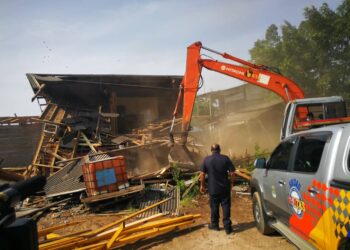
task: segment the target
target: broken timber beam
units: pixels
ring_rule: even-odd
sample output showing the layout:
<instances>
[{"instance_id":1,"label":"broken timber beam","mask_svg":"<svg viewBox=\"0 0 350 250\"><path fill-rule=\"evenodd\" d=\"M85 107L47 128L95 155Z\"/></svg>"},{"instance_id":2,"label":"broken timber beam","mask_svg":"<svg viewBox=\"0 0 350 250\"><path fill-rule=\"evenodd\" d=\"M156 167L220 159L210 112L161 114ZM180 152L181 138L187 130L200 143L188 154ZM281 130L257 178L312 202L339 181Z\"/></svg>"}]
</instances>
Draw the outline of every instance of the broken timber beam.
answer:
<instances>
[{"instance_id":1,"label":"broken timber beam","mask_svg":"<svg viewBox=\"0 0 350 250\"><path fill-rule=\"evenodd\" d=\"M62 161L67 160L67 159L61 156L56 153L49 150L46 150L45 153L47 153L56 158L57 159Z\"/></svg>"},{"instance_id":2,"label":"broken timber beam","mask_svg":"<svg viewBox=\"0 0 350 250\"><path fill-rule=\"evenodd\" d=\"M48 165L42 164L32 164L33 166L44 167L42 168L56 169L62 169L62 167Z\"/></svg>"},{"instance_id":3,"label":"broken timber beam","mask_svg":"<svg viewBox=\"0 0 350 250\"><path fill-rule=\"evenodd\" d=\"M45 84L42 84L39 88L38 90L32 98L31 101L33 102L35 99L42 91L46 86Z\"/></svg>"},{"instance_id":4,"label":"broken timber beam","mask_svg":"<svg viewBox=\"0 0 350 250\"><path fill-rule=\"evenodd\" d=\"M108 153L114 153L123 151L131 149L139 148L144 147L156 145L160 145L160 143L158 142L154 142L143 145L140 145L132 146L120 149L116 149L108 151L100 152L89 156L96 156ZM66 163L71 161L78 160L82 159L84 156L79 156L81 157L77 157L65 160L66 161L58 161L56 162L57 164Z\"/></svg>"},{"instance_id":5,"label":"broken timber beam","mask_svg":"<svg viewBox=\"0 0 350 250\"><path fill-rule=\"evenodd\" d=\"M80 133L84 140L87 144L91 150L92 151L95 153L97 153L97 151L89 140L85 134L81 131Z\"/></svg>"},{"instance_id":6,"label":"broken timber beam","mask_svg":"<svg viewBox=\"0 0 350 250\"><path fill-rule=\"evenodd\" d=\"M141 185L130 187L129 188L118 191L107 193L102 194L98 195L90 196L86 198L81 199L81 202L86 203L91 203L118 197L132 194L140 192L144 190L145 186L143 184Z\"/></svg>"}]
</instances>

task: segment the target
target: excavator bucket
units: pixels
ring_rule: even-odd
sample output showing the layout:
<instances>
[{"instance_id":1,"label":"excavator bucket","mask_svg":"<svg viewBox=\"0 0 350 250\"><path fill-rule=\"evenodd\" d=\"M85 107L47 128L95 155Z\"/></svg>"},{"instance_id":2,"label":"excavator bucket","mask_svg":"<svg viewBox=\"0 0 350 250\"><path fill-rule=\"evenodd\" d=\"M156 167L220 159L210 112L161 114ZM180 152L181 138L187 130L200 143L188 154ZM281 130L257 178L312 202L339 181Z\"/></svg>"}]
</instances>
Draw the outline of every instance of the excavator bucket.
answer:
<instances>
[{"instance_id":1,"label":"excavator bucket","mask_svg":"<svg viewBox=\"0 0 350 250\"><path fill-rule=\"evenodd\" d=\"M190 152L188 148L184 145L175 144L170 150L168 157L170 165L171 166L177 167L184 170L193 171L198 171L199 167L195 164L195 157L194 153Z\"/></svg>"}]
</instances>

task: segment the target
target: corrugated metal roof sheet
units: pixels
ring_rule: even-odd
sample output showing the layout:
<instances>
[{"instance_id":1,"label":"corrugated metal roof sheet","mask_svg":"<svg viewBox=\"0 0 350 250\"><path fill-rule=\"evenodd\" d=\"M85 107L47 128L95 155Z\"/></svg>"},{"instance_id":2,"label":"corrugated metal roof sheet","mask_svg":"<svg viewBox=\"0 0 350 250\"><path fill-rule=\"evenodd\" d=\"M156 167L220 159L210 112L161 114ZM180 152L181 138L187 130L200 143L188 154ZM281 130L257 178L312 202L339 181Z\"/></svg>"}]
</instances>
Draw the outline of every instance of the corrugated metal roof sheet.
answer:
<instances>
[{"instance_id":1,"label":"corrugated metal roof sheet","mask_svg":"<svg viewBox=\"0 0 350 250\"><path fill-rule=\"evenodd\" d=\"M145 193L143 197L141 198L139 202L140 206L140 210L148 206L150 206L158 202L167 198L171 197L172 198L168 201L158 206L143 213L138 217L141 218L145 218L158 213L168 213L174 215L178 215L179 211L180 199L180 192L178 188L176 187L171 187L164 191L165 190L154 188L148 188Z\"/></svg>"},{"instance_id":2,"label":"corrugated metal roof sheet","mask_svg":"<svg viewBox=\"0 0 350 250\"><path fill-rule=\"evenodd\" d=\"M62 169L57 172L53 175L48 178L44 189L48 197L52 197L61 195L66 194L78 192L85 190L85 184L82 175L82 166L85 160L81 159L82 160L72 162L68 164Z\"/></svg>"}]
</instances>

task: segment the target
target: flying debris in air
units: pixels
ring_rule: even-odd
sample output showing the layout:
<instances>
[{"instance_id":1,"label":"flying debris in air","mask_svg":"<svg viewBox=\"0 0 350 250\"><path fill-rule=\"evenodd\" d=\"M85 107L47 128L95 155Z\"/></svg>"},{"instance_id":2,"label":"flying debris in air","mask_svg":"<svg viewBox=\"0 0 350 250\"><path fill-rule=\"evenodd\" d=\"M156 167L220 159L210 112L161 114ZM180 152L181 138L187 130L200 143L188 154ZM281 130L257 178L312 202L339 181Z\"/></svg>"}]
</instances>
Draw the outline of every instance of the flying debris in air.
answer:
<instances>
[{"instance_id":1,"label":"flying debris in air","mask_svg":"<svg viewBox=\"0 0 350 250\"><path fill-rule=\"evenodd\" d=\"M43 46L44 44L45 49L46 49L50 52L52 52L52 50L48 45L46 42L47 41L42 41ZM44 64L46 61L47 63L50 57L49 55L45 55L43 58L42 63Z\"/></svg>"}]
</instances>

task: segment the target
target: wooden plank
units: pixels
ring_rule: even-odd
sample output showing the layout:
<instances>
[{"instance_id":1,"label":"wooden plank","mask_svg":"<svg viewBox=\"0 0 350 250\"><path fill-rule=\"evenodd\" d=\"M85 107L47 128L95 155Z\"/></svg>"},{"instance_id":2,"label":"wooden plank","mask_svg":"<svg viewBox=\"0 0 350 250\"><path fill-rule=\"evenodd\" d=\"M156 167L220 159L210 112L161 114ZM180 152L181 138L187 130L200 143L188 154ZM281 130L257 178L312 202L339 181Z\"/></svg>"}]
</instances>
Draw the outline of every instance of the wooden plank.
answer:
<instances>
[{"instance_id":1,"label":"wooden plank","mask_svg":"<svg viewBox=\"0 0 350 250\"><path fill-rule=\"evenodd\" d=\"M130 187L126 189L114 192L108 193L92 196L85 198L81 199L81 202L86 203L91 203L100 201L108 199L115 198L122 196L129 195L134 193L141 192L145 188L144 184L140 184L142 185L134 186Z\"/></svg>"},{"instance_id":2,"label":"wooden plank","mask_svg":"<svg viewBox=\"0 0 350 250\"><path fill-rule=\"evenodd\" d=\"M134 176L129 179L136 180L145 179L149 179L158 177L162 175L168 170L170 169L170 166L165 166L167 167L164 167L151 173L139 174L141 175Z\"/></svg>"},{"instance_id":3,"label":"wooden plank","mask_svg":"<svg viewBox=\"0 0 350 250\"><path fill-rule=\"evenodd\" d=\"M113 90L110 94L109 103L109 109L110 113L117 113L117 93L114 91ZM118 127L117 118L115 117L110 117L110 121L111 131L112 135L114 136L118 134Z\"/></svg>"},{"instance_id":4,"label":"wooden plank","mask_svg":"<svg viewBox=\"0 0 350 250\"><path fill-rule=\"evenodd\" d=\"M42 84L39 88L35 94L32 98L31 101L33 102L35 99L42 91L46 86L46 84Z\"/></svg>"},{"instance_id":5,"label":"wooden plank","mask_svg":"<svg viewBox=\"0 0 350 250\"><path fill-rule=\"evenodd\" d=\"M97 143L90 143L90 145L86 143L80 143L77 145L82 146L87 146L91 148L90 146L93 146L95 149L95 147L99 147L103 145L99 142L95 142Z\"/></svg>"},{"instance_id":6,"label":"wooden plank","mask_svg":"<svg viewBox=\"0 0 350 250\"><path fill-rule=\"evenodd\" d=\"M77 249L91 249L88 247L94 247L99 246L106 245L108 241L107 240L114 234L116 229L113 229L107 233L99 235L100 236L92 236L91 238L74 242L70 244L65 245L63 249L71 249L75 247L82 247ZM176 226L180 223L186 223L190 224L194 222L193 221L194 217L198 218L201 215L190 215L185 218L188 219L184 221L184 219L180 217L181 218L167 219L168 220L172 220L174 221L171 225L169 221L167 222L169 223L165 224L166 220L162 220L163 226L164 227L162 228L172 226L170 225ZM158 222L156 221L151 225L145 224L144 227L141 227L137 229L132 228L128 230L133 230L132 233L138 233L133 235L142 235L143 232L148 231L146 232L152 231L156 224L157 225L161 225L161 223L155 224ZM121 236L116 239L118 241L126 237L130 237L131 232L122 231L119 235ZM114 247L114 245L111 246Z\"/></svg>"},{"instance_id":7,"label":"wooden plank","mask_svg":"<svg viewBox=\"0 0 350 250\"><path fill-rule=\"evenodd\" d=\"M43 131L41 134L41 135L40 139L38 143L37 149L35 153L33 158L32 165L34 165L37 161L42 145L44 140L45 135Z\"/></svg>"},{"instance_id":8,"label":"wooden plank","mask_svg":"<svg viewBox=\"0 0 350 250\"><path fill-rule=\"evenodd\" d=\"M136 233L141 231L145 231L149 229L162 227L183 222L188 221L201 217L201 215L200 214L197 214L193 215L187 215L179 217L172 218L168 218L151 222L141 226L134 228L128 229L123 231L123 234L131 234Z\"/></svg>"},{"instance_id":9,"label":"wooden plank","mask_svg":"<svg viewBox=\"0 0 350 250\"><path fill-rule=\"evenodd\" d=\"M165 214L161 213L159 213L154 215L129 223L125 225L125 229L131 229L147 223L151 221L158 220L160 218L165 216ZM115 231L115 228L114 228L107 231L105 231L98 235L99 236L105 235L106 234L111 233Z\"/></svg>"},{"instance_id":10,"label":"wooden plank","mask_svg":"<svg viewBox=\"0 0 350 250\"><path fill-rule=\"evenodd\" d=\"M57 239L59 237L61 237L61 235L54 233L49 233L51 234L47 234L46 237L48 240Z\"/></svg>"},{"instance_id":11,"label":"wooden plank","mask_svg":"<svg viewBox=\"0 0 350 250\"><path fill-rule=\"evenodd\" d=\"M77 134L77 137L73 139L72 144L73 142L73 147L72 152L70 158L70 160L74 158L78 147L80 135L80 129ZM64 161L66 161L65 159Z\"/></svg>"},{"instance_id":12,"label":"wooden plank","mask_svg":"<svg viewBox=\"0 0 350 250\"><path fill-rule=\"evenodd\" d=\"M39 244L42 244L50 242L55 241L69 237L76 236L91 231L91 229L87 229L85 230L79 231L64 235L59 235L61 236L49 239L45 239L45 240L39 242Z\"/></svg>"},{"instance_id":13,"label":"wooden plank","mask_svg":"<svg viewBox=\"0 0 350 250\"><path fill-rule=\"evenodd\" d=\"M55 104L52 104L52 105L49 110L47 114L45 115L49 117L44 117L48 120L52 120L53 117L56 112L56 111L58 108L59 107Z\"/></svg>"},{"instance_id":14,"label":"wooden plank","mask_svg":"<svg viewBox=\"0 0 350 250\"><path fill-rule=\"evenodd\" d=\"M60 229L70 226L80 224L82 223L82 221L78 221L76 222L71 222L59 225L52 227L51 227L44 229L38 231L38 237L44 236L59 229Z\"/></svg>"},{"instance_id":15,"label":"wooden plank","mask_svg":"<svg viewBox=\"0 0 350 250\"><path fill-rule=\"evenodd\" d=\"M53 148L53 154L50 159L49 162L49 164L47 165L54 166L55 160L56 159L55 155L57 155L58 150L60 141L56 141L55 143L54 141ZM50 170L50 174L53 174L54 172L54 168L51 168Z\"/></svg>"},{"instance_id":16,"label":"wooden plank","mask_svg":"<svg viewBox=\"0 0 350 250\"><path fill-rule=\"evenodd\" d=\"M7 171L3 169L0 168L0 177L5 179L8 180L19 181L24 180L24 176L21 175L13 172Z\"/></svg>"},{"instance_id":17,"label":"wooden plank","mask_svg":"<svg viewBox=\"0 0 350 250\"><path fill-rule=\"evenodd\" d=\"M115 232L112 237L108 242L107 245L107 249L110 249L112 245L123 230L125 227L124 222L122 223L121 224Z\"/></svg>"},{"instance_id":18,"label":"wooden plank","mask_svg":"<svg viewBox=\"0 0 350 250\"><path fill-rule=\"evenodd\" d=\"M190 221L183 222L163 227L159 228L154 228L147 231L134 234L130 236L119 239L117 241L112 247L116 247L121 244L123 245L127 244L132 243L141 239L158 236L158 235L167 233L181 227L186 226L187 226L194 223L195 222L194 220L190 220Z\"/></svg>"},{"instance_id":19,"label":"wooden plank","mask_svg":"<svg viewBox=\"0 0 350 250\"><path fill-rule=\"evenodd\" d=\"M104 154L108 154L110 153L112 154L124 151L131 150L129 149L141 148L145 147L161 145L160 144L159 142L153 142L144 145L140 145L128 147L122 149L118 149L101 152L90 155L92 158L92 156L96 156ZM82 157L77 157L70 159L68 159L64 161L60 161L56 162L58 164L65 163L76 160L79 160L85 156L80 156Z\"/></svg>"},{"instance_id":20,"label":"wooden plank","mask_svg":"<svg viewBox=\"0 0 350 250\"><path fill-rule=\"evenodd\" d=\"M163 128L159 130L159 132L163 132L169 130L170 130L171 126L172 125L165 127L163 127ZM182 121L179 121L174 123L174 127L182 123Z\"/></svg>"},{"instance_id":21,"label":"wooden plank","mask_svg":"<svg viewBox=\"0 0 350 250\"><path fill-rule=\"evenodd\" d=\"M85 239L83 237L75 236L77 237L72 236L74 237L69 237L57 240L57 241L50 242L42 244L39 246L39 250L49 250L60 249L60 250L64 249L68 246L74 246L75 243L81 241Z\"/></svg>"},{"instance_id":22,"label":"wooden plank","mask_svg":"<svg viewBox=\"0 0 350 250\"><path fill-rule=\"evenodd\" d=\"M81 136L82 136L84 140L92 151L95 153L97 153L97 151L86 136L81 130Z\"/></svg>"},{"instance_id":23,"label":"wooden plank","mask_svg":"<svg viewBox=\"0 0 350 250\"><path fill-rule=\"evenodd\" d=\"M202 215L198 214L193 214L195 215L190 215L153 221L142 225L145 220L140 220L123 226L125 220L119 223L119 227L109 231L109 232L104 231L101 235L89 234L83 234L78 237L71 237L66 239L62 239L46 244L40 245L39 249L43 250L50 249L60 249L60 250L77 248L80 249L106 249L108 242L113 242L110 246L111 248L131 243L138 240L156 236L176 229L180 229L194 223L194 220ZM150 216L148 220L153 219Z\"/></svg>"},{"instance_id":24,"label":"wooden plank","mask_svg":"<svg viewBox=\"0 0 350 250\"><path fill-rule=\"evenodd\" d=\"M132 214L125 217L126 218L120 219L118 220L105 226L93 231L93 232L86 234L86 236L89 236L96 235L104 231L125 221L131 218L135 217L140 214L151 209L160 205L172 199L173 198L168 198L147 207Z\"/></svg>"},{"instance_id":25,"label":"wooden plank","mask_svg":"<svg viewBox=\"0 0 350 250\"><path fill-rule=\"evenodd\" d=\"M116 228L114 228L107 231L105 231L101 233L96 236L91 236L93 237L83 240L77 241L65 246L68 249L76 247L79 247L79 249L90 249L90 247L106 245L107 244L107 240L111 238L111 237L115 232ZM131 229L135 227L139 226L150 221L153 221L165 215L160 213L155 215L124 225L126 229ZM121 236L120 237L127 235L123 231ZM98 241L103 241L102 243Z\"/></svg>"},{"instance_id":26,"label":"wooden plank","mask_svg":"<svg viewBox=\"0 0 350 250\"><path fill-rule=\"evenodd\" d=\"M36 121L34 122L46 123L54 125L66 127L67 125L63 123L55 122L49 120L37 118L32 118L32 120Z\"/></svg>"},{"instance_id":27,"label":"wooden plank","mask_svg":"<svg viewBox=\"0 0 350 250\"><path fill-rule=\"evenodd\" d=\"M101 242L85 246L76 248L76 250L86 250L101 249L105 249L106 243L106 241L102 241L104 242Z\"/></svg>"},{"instance_id":28,"label":"wooden plank","mask_svg":"<svg viewBox=\"0 0 350 250\"><path fill-rule=\"evenodd\" d=\"M32 164L35 166L43 167L44 168L48 168L52 169L53 168L58 169L62 169L62 167L54 166L47 165L43 164Z\"/></svg>"},{"instance_id":29,"label":"wooden plank","mask_svg":"<svg viewBox=\"0 0 350 250\"><path fill-rule=\"evenodd\" d=\"M56 115L53 120L53 122L57 123L61 123L61 122L64 117L66 112L65 109L61 108L59 108Z\"/></svg>"},{"instance_id":30,"label":"wooden plank","mask_svg":"<svg viewBox=\"0 0 350 250\"><path fill-rule=\"evenodd\" d=\"M49 154L59 160L67 160L67 159L57 154L57 151L56 153L52 151L48 150L46 150L45 153Z\"/></svg>"}]
</instances>

